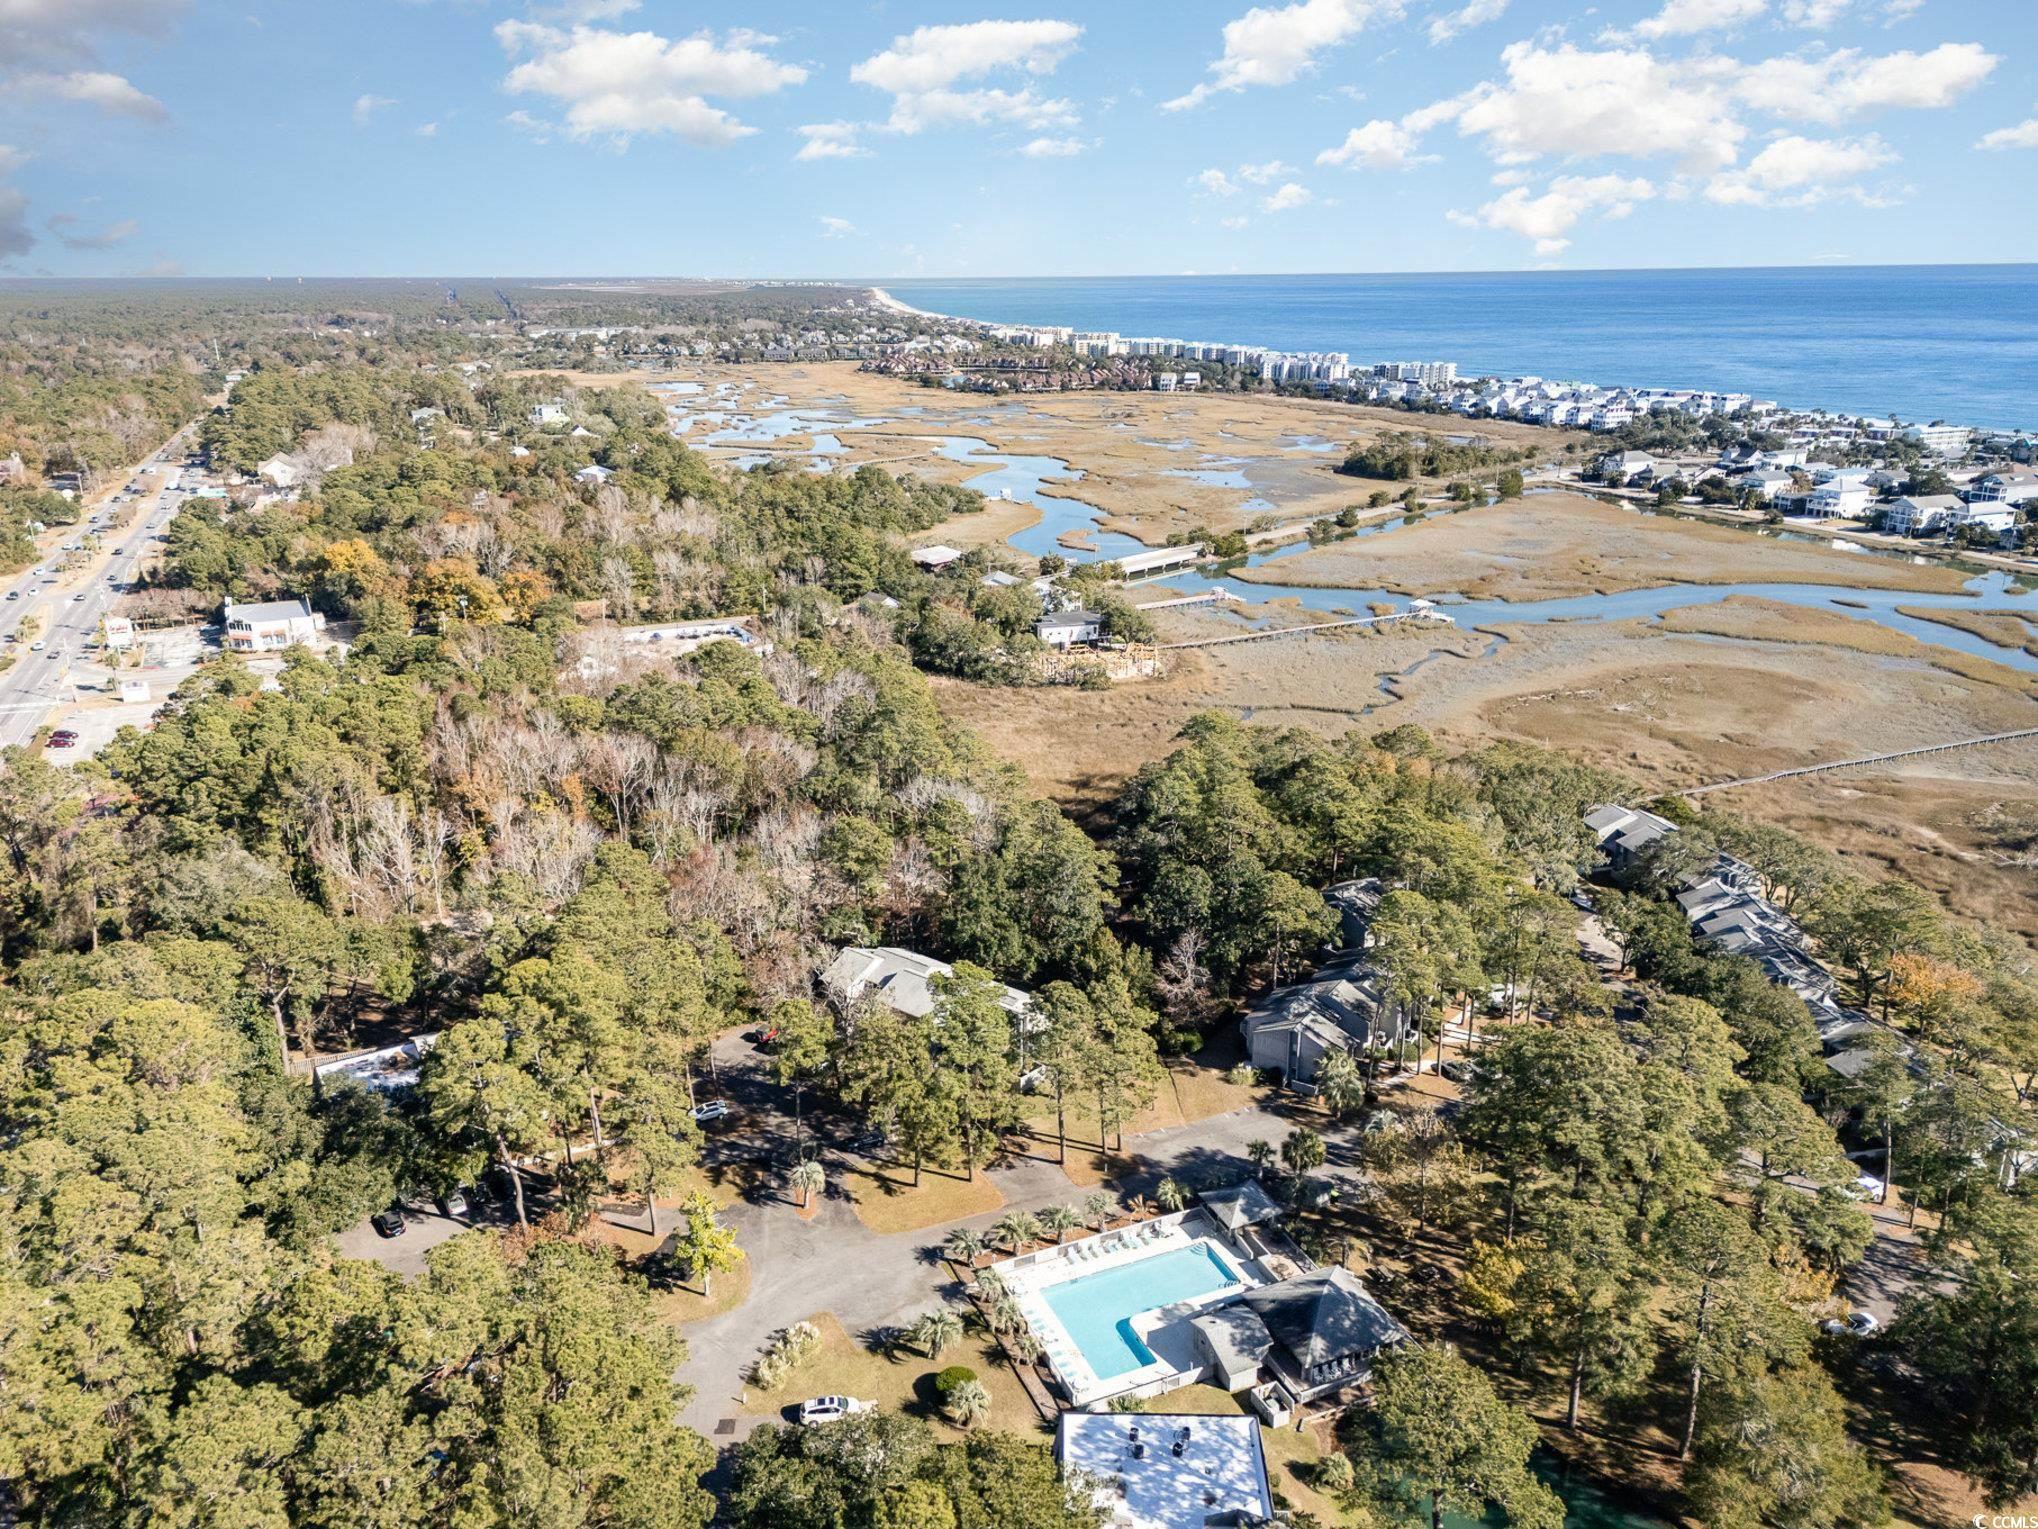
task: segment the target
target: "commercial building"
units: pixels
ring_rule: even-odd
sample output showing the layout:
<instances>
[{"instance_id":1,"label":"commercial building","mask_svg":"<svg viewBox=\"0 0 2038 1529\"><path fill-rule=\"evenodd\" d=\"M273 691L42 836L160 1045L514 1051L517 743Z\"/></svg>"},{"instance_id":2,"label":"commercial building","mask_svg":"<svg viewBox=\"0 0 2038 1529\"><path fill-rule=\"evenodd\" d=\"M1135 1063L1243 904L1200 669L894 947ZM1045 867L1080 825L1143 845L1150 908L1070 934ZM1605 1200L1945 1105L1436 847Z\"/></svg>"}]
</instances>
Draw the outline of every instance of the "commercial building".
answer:
<instances>
[{"instance_id":1,"label":"commercial building","mask_svg":"<svg viewBox=\"0 0 2038 1529\"><path fill-rule=\"evenodd\" d=\"M310 643L325 627L325 617L316 613L301 599L237 604L230 598L224 602L222 616L225 648L240 652L278 650L300 643Z\"/></svg>"}]
</instances>

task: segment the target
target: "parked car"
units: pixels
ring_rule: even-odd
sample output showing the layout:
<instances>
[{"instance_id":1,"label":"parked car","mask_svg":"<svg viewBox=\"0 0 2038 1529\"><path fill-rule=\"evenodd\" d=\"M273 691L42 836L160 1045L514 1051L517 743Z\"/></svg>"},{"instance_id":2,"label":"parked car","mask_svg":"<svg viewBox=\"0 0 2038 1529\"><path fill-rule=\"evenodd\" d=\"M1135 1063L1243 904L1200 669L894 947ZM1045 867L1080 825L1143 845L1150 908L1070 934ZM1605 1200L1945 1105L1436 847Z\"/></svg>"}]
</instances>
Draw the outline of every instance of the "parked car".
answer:
<instances>
[{"instance_id":1,"label":"parked car","mask_svg":"<svg viewBox=\"0 0 2038 1529\"><path fill-rule=\"evenodd\" d=\"M873 1404L866 1400L837 1395L812 1398L799 1404L798 1419L803 1426L811 1426L835 1421L853 1414L871 1410Z\"/></svg>"},{"instance_id":2,"label":"parked car","mask_svg":"<svg viewBox=\"0 0 2038 1529\"><path fill-rule=\"evenodd\" d=\"M386 1239L392 1239L404 1235L407 1230L407 1221L400 1208L393 1208L378 1213L371 1218L371 1225L377 1234Z\"/></svg>"},{"instance_id":3,"label":"parked car","mask_svg":"<svg viewBox=\"0 0 2038 1529\"><path fill-rule=\"evenodd\" d=\"M1858 1175L1854 1182L1844 1187L1844 1192L1857 1201L1880 1201L1885 1197L1886 1185L1880 1177L1865 1172Z\"/></svg>"},{"instance_id":4,"label":"parked car","mask_svg":"<svg viewBox=\"0 0 2038 1529\"><path fill-rule=\"evenodd\" d=\"M694 1120L698 1122L712 1121L724 1118L730 1113L729 1101L718 1099L704 1102L695 1106L691 1113Z\"/></svg>"},{"instance_id":5,"label":"parked car","mask_svg":"<svg viewBox=\"0 0 2038 1529\"><path fill-rule=\"evenodd\" d=\"M1843 1319L1830 1319L1821 1324L1823 1331L1834 1336L1866 1338L1880 1330L1880 1322L1869 1312L1856 1310Z\"/></svg>"},{"instance_id":6,"label":"parked car","mask_svg":"<svg viewBox=\"0 0 2038 1529\"><path fill-rule=\"evenodd\" d=\"M4 598L10 601L18 600L20 597L20 590L9 590Z\"/></svg>"},{"instance_id":7,"label":"parked car","mask_svg":"<svg viewBox=\"0 0 2038 1529\"><path fill-rule=\"evenodd\" d=\"M885 1147L887 1140L886 1133L879 1129L869 1129L859 1133L847 1142L844 1150L854 1153L866 1154L878 1151Z\"/></svg>"},{"instance_id":8,"label":"parked car","mask_svg":"<svg viewBox=\"0 0 2038 1529\"><path fill-rule=\"evenodd\" d=\"M43 651L47 645L45 641L41 639L37 639L30 643L30 650L34 652Z\"/></svg>"},{"instance_id":9,"label":"parked car","mask_svg":"<svg viewBox=\"0 0 2038 1529\"><path fill-rule=\"evenodd\" d=\"M470 1208L468 1198L462 1189L456 1187L437 1197L436 1203L442 1214L450 1218L463 1219L468 1216Z\"/></svg>"},{"instance_id":10,"label":"parked car","mask_svg":"<svg viewBox=\"0 0 2038 1529\"><path fill-rule=\"evenodd\" d=\"M1477 1074L1477 1068L1471 1061L1462 1059L1452 1059L1442 1064L1441 1071L1444 1078L1455 1083L1463 1084L1471 1082Z\"/></svg>"},{"instance_id":11,"label":"parked car","mask_svg":"<svg viewBox=\"0 0 2038 1529\"><path fill-rule=\"evenodd\" d=\"M67 729L61 729L52 733L48 742L48 747L62 749L75 747L79 740L79 736L75 731Z\"/></svg>"}]
</instances>

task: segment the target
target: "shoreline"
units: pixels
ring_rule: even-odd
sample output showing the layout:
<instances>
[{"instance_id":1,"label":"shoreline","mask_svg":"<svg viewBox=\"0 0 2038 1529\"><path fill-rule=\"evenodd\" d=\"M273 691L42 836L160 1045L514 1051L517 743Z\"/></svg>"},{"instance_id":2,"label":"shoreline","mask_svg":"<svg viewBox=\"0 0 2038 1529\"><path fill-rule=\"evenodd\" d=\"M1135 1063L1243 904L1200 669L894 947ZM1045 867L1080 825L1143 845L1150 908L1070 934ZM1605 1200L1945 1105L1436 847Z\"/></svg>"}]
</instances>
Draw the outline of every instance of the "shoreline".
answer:
<instances>
[{"instance_id":1,"label":"shoreline","mask_svg":"<svg viewBox=\"0 0 2038 1529\"><path fill-rule=\"evenodd\" d=\"M1056 324L1025 324L1012 321L971 318L916 308L896 298L883 286L871 285L865 289L879 307L898 314L959 325L978 330L1059 328L1072 327ZM1613 392L1709 395L1720 391L1712 388L1687 386L1683 384L1586 383L1581 379L1571 379L1571 385L1591 387ZM1805 420L1838 422L1867 417L1866 411L1831 408L1801 408L1772 399L1778 415ZM2038 423L2015 426L1960 425L1978 439L1993 435L2038 435ZM1532 375L1528 373L1481 372L1475 377L1457 379L1460 383L1473 381L1503 383ZM1260 351L1270 356L1295 356L1311 354L1252 342L1236 348ZM1207 349L1214 345L1230 346L1230 342L1215 342L1156 336L1150 337L1183 347ZM1481 416L1445 409L1445 417L1470 423L1476 422ZM1153 359L1170 359L1191 361L1195 358L1178 353L1156 353ZM1793 267L1747 267L1743 268L1723 268L1757 271L1798 269ZM1926 422L1928 412L1917 420L1897 422L1902 424L1919 425ZM1356 397L1357 390L1355 386L1348 390L1353 396L1349 401L1376 402ZM1537 424L1538 428L1557 430L1566 427ZM2007 266L2016 268L2028 263L2011 261ZM1751 428L1768 428L1751 419ZM1429 411L1407 409L1410 414L1421 414ZM1396 408L1396 404L1381 402L1379 406ZM1519 423L1538 424L1534 421L1515 420ZM1365 363L1369 370L1373 365L1390 363ZM1255 279L1280 280L1277 276ZM1725 414L1726 419L1737 418L1735 414ZM1969 441L1969 453L1977 443ZM1502 276L1520 273L1494 273ZM1611 434L1615 432L1592 432L1596 434ZM1147 336L1131 337L1144 340Z\"/></svg>"}]
</instances>

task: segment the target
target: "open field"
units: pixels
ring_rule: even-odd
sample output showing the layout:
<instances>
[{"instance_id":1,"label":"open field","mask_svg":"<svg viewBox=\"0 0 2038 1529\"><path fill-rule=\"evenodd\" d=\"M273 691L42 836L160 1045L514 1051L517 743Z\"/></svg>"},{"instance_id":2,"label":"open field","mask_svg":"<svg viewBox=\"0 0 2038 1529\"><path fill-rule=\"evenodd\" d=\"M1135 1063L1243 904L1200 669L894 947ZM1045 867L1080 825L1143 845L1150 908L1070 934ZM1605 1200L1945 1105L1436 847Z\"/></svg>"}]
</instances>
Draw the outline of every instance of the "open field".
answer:
<instances>
[{"instance_id":1,"label":"open field","mask_svg":"<svg viewBox=\"0 0 2038 1529\"><path fill-rule=\"evenodd\" d=\"M1760 581L1957 592L1962 577L1949 568L1835 550L1817 543L1762 536L1735 527L1623 508L1571 493L1552 492L1432 517L1389 534L1342 541L1234 575L1242 581L1314 587L1386 589L1412 595L1458 592L1470 598L1524 601L1623 591L1679 583L1721 584Z\"/></svg>"}]
</instances>

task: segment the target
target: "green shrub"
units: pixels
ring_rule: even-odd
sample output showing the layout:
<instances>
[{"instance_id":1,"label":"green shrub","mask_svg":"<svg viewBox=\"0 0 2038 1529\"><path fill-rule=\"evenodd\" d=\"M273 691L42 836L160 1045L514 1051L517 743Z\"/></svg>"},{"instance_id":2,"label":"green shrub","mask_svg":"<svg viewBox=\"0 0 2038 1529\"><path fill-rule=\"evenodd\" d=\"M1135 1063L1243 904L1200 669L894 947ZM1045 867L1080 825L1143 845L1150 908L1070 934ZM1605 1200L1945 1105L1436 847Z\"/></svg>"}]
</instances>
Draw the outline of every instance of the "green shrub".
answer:
<instances>
[{"instance_id":1,"label":"green shrub","mask_svg":"<svg viewBox=\"0 0 2038 1529\"><path fill-rule=\"evenodd\" d=\"M977 1380L976 1372L968 1366L959 1364L946 1367L934 1376L934 1385L937 1396L944 1399L951 1395L962 1385Z\"/></svg>"}]
</instances>

